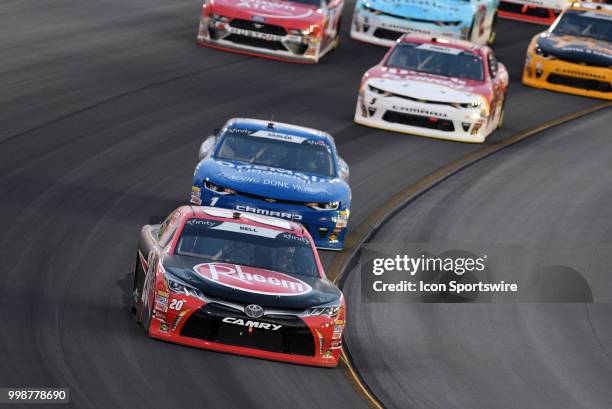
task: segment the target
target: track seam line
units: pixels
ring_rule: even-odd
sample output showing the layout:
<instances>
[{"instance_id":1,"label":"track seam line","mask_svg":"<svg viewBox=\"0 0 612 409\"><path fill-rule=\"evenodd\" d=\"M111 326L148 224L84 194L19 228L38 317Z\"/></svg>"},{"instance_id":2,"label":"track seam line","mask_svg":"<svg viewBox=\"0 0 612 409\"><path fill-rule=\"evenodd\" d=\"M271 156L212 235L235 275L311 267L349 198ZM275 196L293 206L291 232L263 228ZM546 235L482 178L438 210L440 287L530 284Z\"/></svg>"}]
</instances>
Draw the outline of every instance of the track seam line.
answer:
<instances>
[{"instance_id":1,"label":"track seam line","mask_svg":"<svg viewBox=\"0 0 612 409\"><path fill-rule=\"evenodd\" d=\"M566 114L529 129L508 137L491 145L479 149L451 162L400 191L387 200L385 205L370 213L348 236L346 240L345 251L335 255L332 260L328 269L328 275L334 283L342 287L347 271L354 264L362 246L377 233L384 224L400 211L416 199L445 180L477 162L544 131L593 113L612 107L612 102L602 102L572 113ZM374 409L385 409L382 402L366 384L362 376L352 364L348 348L344 342L341 352L341 359L346 367L346 373L358 391Z\"/></svg>"}]
</instances>

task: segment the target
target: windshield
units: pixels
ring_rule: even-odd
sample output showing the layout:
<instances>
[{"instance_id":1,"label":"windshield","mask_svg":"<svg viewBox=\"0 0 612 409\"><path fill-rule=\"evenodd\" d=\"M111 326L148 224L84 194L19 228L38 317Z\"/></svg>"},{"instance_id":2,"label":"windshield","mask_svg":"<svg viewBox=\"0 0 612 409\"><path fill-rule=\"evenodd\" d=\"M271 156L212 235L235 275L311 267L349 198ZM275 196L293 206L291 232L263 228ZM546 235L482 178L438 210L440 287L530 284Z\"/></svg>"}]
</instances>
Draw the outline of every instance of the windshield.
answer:
<instances>
[{"instance_id":1,"label":"windshield","mask_svg":"<svg viewBox=\"0 0 612 409\"><path fill-rule=\"evenodd\" d=\"M579 11L575 10L565 12L555 27L553 33L557 35L568 35L592 38L598 40L612 42L612 16L591 12Z\"/></svg>"},{"instance_id":2,"label":"windshield","mask_svg":"<svg viewBox=\"0 0 612 409\"><path fill-rule=\"evenodd\" d=\"M389 57L386 63L386 67L405 69L423 73L439 75L447 77L459 78L480 81L484 79L482 58L478 55L464 50L433 44L427 44L402 43L397 45Z\"/></svg>"},{"instance_id":3,"label":"windshield","mask_svg":"<svg viewBox=\"0 0 612 409\"><path fill-rule=\"evenodd\" d=\"M252 134L236 133L244 129L229 129L226 134L216 156L219 159L239 161L254 164L311 173L329 177L335 177L335 168L331 148L327 143L290 135L280 134L268 131L258 131Z\"/></svg>"},{"instance_id":4,"label":"windshield","mask_svg":"<svg viewBox=\"0 0 612 409\"><path fill-rule=\"evenodd\" d=\"M179 255L196 257L217 262L222 262L265 269L285 273L291 275L298 275L320 277L311 245L307 237L300 237L288 232L246 225L230 222L221 222L198 219L191 219L186 222L176 246L175 254ZM239 231L244 228L244 232Z\"/></svg>"}]
</instances>

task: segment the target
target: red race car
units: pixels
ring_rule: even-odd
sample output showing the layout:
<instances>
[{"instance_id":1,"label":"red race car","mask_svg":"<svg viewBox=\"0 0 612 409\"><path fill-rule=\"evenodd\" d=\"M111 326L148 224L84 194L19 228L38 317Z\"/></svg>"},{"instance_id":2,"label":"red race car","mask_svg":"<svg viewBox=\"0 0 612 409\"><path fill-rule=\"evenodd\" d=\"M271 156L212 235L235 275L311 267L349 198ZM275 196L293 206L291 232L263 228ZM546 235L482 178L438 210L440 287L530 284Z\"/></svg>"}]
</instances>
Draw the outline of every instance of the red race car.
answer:
<instances>
[{"instance_id":1,"label":"red race car","mask_svg":"<svg viewBox=\"0 0 612 409\"><path fill-rule=\"evenodd\" d=\"M341 291L326 278L311 237L305 228L295 222L225 209L206 207L183 206L171 213L162 224L147 225L142 228L134 275L132 312L151 337L175 343L267 359L334 368L338 363L345 321L345 303Z\"/></svg>"},{"instance_id":2,"label":"red race car","mask_svg":"<svg viewBox=\"0 0 612 409\"><path fill-rule=\"evenodd\" d=\"M540 24L549 25L553 23L561 11L571 5L571 1L565 0L504 0L499 3L498 10L498 15L504 18Z\"/></svg>"},{"instance_id":3,"label":"red race car","mask_svg":"<svg viewBox=\"0 0 612 409\"><path fill-rule=\"evenodd\" d=\"M203 5L197 39L200 45L281 60L308 63L313 63L338 46L343 0L207 0Z\"/></svg>"}]
</instances>

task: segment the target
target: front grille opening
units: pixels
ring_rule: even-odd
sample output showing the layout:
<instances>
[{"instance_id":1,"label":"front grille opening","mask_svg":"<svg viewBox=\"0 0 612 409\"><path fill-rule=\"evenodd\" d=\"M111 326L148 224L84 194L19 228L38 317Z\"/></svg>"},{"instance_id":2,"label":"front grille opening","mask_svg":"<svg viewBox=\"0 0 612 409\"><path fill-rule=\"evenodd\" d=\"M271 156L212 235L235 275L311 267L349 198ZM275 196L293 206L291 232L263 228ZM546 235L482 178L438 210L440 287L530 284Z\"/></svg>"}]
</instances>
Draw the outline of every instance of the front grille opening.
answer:
<instances>
[{"instance_id":1,"label":"front grille opening","mask_svg":"<svg viewBox=\"0 0 612 409\"><path fill-rule=\"evenodd\" d=\"M255 22L241 19L233 19L230 23L231 27L253 31L261 33L283 36L287 34L285 29L279 26L262 23Z\"/></svg>"},{"instance_id":2,"label":"front grille opening","mask_svg":"<svg viewBox=\"0 0 612 409\"><path fill-rule=\"evenodd\" d=\"M307 44L297 43L288 42L284 45L294 54L299 55L303 55L306 51L308 49L308 45Z\"/></svg>"},{"instance_id":3,"label":"front grille opening","mask_svg":"<svg viewBox=\"0 0 612 409\"><path fill-rule=\"evenodd\" d=\"M262 39L251 37L234 34L231 34L223 39L234 43L248 46L276 51L283 50L281 51L286 51L286 49L282 43L278 41L269 41Z\"/></svg>"},{"instance_id":4,"label":"front grille opening","mask_svg":"<svg viewBox=\"0 0 612 409\"><path fill-rule=\"evenodd\" d=\"M554 18L556 15L552 10L540 7L527 7L524 5L516 3L512 3L504 1L501 1L498 7L498 10L501 11L519 15L524 15L544 19Z\"/></svg>"},{"instance_id":5,"label":"front grille opening","mask_svg":"<svg viewBox=\"0 0 612 409\"><path fill-rule=\"evenodd\" d=\"M608 82L600 81L592 79L587 79L557 74L550 74L547 79L549 83L561 85L576 88L607 93L612 91L612 85Z\"/></svg>"},{"instance_id":6,"label":"front grille opening","mask_svg":"<svg viewBox=\"0 0 612 409\"><path fill-rule=\"evenodd\" d=\"M432 129L447 132L451 132L455 131L453 122L449 120L438 118L409 114L392 111L388 111L383 115L383 120L388 122L423 128Z\"/></svg>"},{"instance_id":7,"label":"front grille opening","mask_svg":"<svg viewBox=\"0 0 612 409\"><path fill-rule=\"evenodd\" d=\"M222 309L217 305L211 304L206 304L187 319L180 332L181 336L199 339L211 342L255 349L272 352L308 356L315 356L315 343L311 331L303 321L295 316L265 316L254 321L282 325L282 327L276 331L254 328L250 332L248 327L222 322L223 318L228 317L239 318L245 321L251 320L246 315Z\"/></svg>"},{"instance_id":8,"label":"front grille opening","mask_svg":"<svg viewBox=\"0 0 612 409\"><path fill-rule=\"evenodd\" d=\"M401 37L404 33L402 32L395 31L382 28L378 28L374 31L373 35L378 38L389 40L393 40L394 41Z\"/></svg>"}]
</instances>

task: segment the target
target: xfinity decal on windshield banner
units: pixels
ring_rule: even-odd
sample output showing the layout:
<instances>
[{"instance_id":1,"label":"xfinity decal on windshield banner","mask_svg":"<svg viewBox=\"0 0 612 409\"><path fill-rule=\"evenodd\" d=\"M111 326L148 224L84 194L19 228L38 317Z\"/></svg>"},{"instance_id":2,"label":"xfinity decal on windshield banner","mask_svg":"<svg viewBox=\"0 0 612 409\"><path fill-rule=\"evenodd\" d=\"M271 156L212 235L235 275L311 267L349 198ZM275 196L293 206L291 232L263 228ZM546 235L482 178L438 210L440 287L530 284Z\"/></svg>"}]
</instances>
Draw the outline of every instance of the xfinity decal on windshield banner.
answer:
<instances>
[{"instance_id":1,"label":"xfinity decal on windshield banner","mask_svg":"<svg viewBox=\"0 0 612 409\"><path fill-rule=\"evenodd\" d=\"M294 277L281 273L269 270L226 263L203 263L193 267L194 271L207 280L217 284L243 291L259 294L275 296L297 296L309 293L313 290L310 285Z\"/></svg>"},{"instance_id":2,"label":"xfinity decal on windshield banner","mask_svg":"<svg viewBox=\"0 0 612 409\"><path fill-rule=\"evenodd\" d=\"M301 144L306 138L288 134L272 131L263 130L259 130L251 134L251 136L269 139L278 140L295 143Z\"/></svg>"},{"instance_id":3,"label":"xfinity decal on windshield banner","mask_svg":"<svg viewBox=\"0 0 612 409\"><path fill-rule=\"evenodd\" d=\"M435 44L427 43L423 43L416 47L418 49L426 50L428 51L444 53L453 55L457 55L465 51L459 48L447 47L446 47Z\"/></svg>"}]
</instances>

